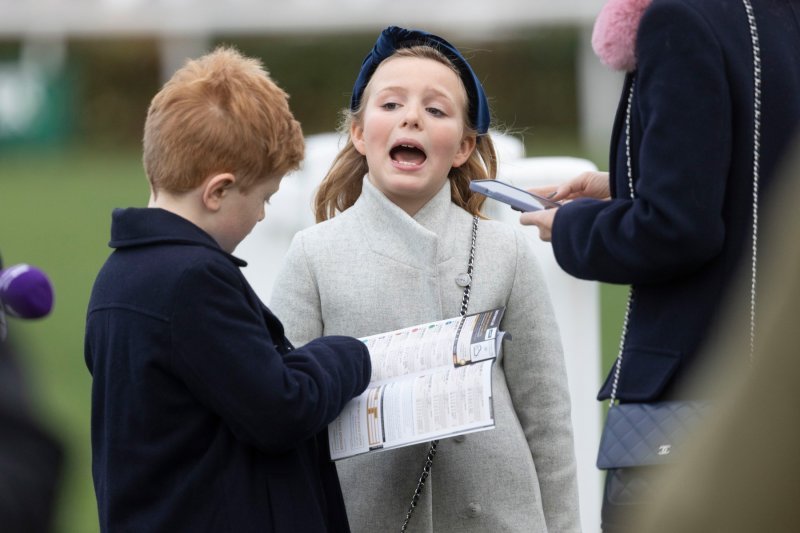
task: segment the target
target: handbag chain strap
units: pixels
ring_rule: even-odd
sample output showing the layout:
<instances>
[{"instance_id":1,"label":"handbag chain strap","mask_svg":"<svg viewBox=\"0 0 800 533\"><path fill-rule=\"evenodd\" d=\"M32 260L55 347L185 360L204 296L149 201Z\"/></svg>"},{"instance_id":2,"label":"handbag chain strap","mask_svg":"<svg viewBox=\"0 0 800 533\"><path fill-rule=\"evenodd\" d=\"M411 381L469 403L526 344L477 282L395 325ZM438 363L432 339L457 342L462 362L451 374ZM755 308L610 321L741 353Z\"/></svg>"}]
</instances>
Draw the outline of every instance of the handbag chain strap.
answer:
<instances>
[{"instance_id":1,"label":"handbag chain strap","mask_svg":"<svg viewBox=\"0 0 800 533\"><path fill-rule=\"evenodd\" d=\"M761 128L761 60L759 38L753 9L750 0L742 0L748 20L753 56L754 92L754 120L753 153L752 216L752 244L750 298L749 361L752 365L755 345L755 326L758 226L758 210ZM616 359L609 406L614 407L617 397L617 392L623 357L623 352L628 331L631 308L634 297L634 287L630 286L623 323L618 355ZM625 148L628 183L631 199L635 198L631 157L630 135L632 103L636 78L632 78L628 94L625 121Z\"/></svg>"},{"instance_id":2,"label":"handbag chain strap","mask_svg":"<svg viewBox=\"0 0 800 533\"><path fill-rule=\"evenodd\" d=\"M434 458L436 456L439 440L437 439L430 442L429 449L424 463L423 468L405 518L400 531L405 532L414 511L420 499L426 481L430 474ZM479 216L473 216L471 243L467 269L466 283L463 294L460 313L461 319L457 330L460 331L467 313L470 295L478 224Z\"/></svg>"}]
</instances>

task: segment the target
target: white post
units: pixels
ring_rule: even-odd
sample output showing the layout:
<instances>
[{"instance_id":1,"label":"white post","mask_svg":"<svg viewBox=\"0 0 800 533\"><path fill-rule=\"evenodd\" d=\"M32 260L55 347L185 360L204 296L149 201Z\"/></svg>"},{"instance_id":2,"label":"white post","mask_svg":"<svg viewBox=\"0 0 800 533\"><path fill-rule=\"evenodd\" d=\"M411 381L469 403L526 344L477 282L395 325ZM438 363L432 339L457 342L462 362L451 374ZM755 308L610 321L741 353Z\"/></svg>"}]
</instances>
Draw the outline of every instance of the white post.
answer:
<instances>
[{"instance_id":1,"label":"white post","mask_svg":"<svg viewBox=\"0 0 800 533\"><path fill-rule=\"evenodd\" d=\"M536 227L523 227L523 231L529 234L547 282L562 340L571 398L582 528L585 533L596 533L600 531L600 509L602 498L602 477L595 465L599 441L602 409L596 398L601 379L601 353L599 283L576 279L566 273L557 265L550 243L540 241ZM536 157L501 162L497 178L524 189L562 182L584 171L598 170L592 161L570 157ZM501 203L487 199L486 213L493 218L519 226L520 213Z\"/></svg>"}]
</instances>

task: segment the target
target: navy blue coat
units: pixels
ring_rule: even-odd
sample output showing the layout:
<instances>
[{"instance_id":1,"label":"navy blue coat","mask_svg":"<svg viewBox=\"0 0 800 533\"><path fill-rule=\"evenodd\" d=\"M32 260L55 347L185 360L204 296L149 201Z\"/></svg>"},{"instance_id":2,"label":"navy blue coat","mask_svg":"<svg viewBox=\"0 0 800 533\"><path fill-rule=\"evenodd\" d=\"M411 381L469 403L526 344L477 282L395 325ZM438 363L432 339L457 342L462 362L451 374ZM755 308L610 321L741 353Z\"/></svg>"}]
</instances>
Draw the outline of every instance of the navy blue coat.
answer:
<instances>
[{"instance_id":1,"label":"navy blue coat","mask_svg":"<svg viewBox=\"0 0 800 533\"><path fill-rule=\"evenodd\" d=\"M111 246L115 248L97 277L88 308L85 343L85 360L93 377L91 426L94 480L102 531L240 532L349 532L335 467L329 458L326 428L350 399L364 391L372 370L364 343L349 337L325 337L293 350L278 319L262 304L241 273L244 262L224 252L209 235L185 219L159 208L114 210Z\"/></svg>"},{"instance_id":2,"label":"navy blue coat","mask_svg":"<svg viewBox=\"0 0 800 533\"><path fill-rule=\"evenodd\" d=\"M753 98L754 74L749 27L741 0L654 0L643 15L637 36L637 71L627 76L613 131L609 172L612 201L578 200L558 209L554 222L552 242L556 259L565 271L580 278L634 285L635 292L617 397L630 401L651 401L675 396L675 389L694 365L726 295L733 306L749 307L749 291L743 288L740 294L724 294L735 272L750 255L753 166ZM800 122L800 4L794 0L752 0L761 45L762 73L762 133L760 167L761 206L766 204L777 163ZM626 170L624 125L627 91L635 76L631 129L631 154L636 200L631 200ZM612 371L599 394L600 399L609 397Z\"/></svg>"}]
</instances>

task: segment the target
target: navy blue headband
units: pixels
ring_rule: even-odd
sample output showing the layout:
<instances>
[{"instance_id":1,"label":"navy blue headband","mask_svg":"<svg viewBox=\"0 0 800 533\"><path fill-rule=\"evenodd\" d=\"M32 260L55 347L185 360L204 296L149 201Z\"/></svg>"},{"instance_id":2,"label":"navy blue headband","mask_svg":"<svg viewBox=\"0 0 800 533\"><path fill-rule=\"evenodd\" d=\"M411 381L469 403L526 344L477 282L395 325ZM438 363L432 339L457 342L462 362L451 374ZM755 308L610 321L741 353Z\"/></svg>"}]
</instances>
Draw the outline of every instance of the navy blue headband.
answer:
<instances>
[{"instance_id":1,"label":"navy blue headband","mask_svg":"<svg viewBox=\"0 0 800 533\"><path fill-rule=\"evenodd\" d=\"M409 30L394 26L390 26L383 30L379 36L373 48L364 60L354 86L351 100L350 109L354 111L358 109L365 88L380 63L391 56L399 49L420 45L432 47L445 55L454 65L458 71L466 89L469 105L469 116L472 127L480 134L488 133L490 118L488 102L480 81L466 60L456 48L444 39L435 35L419 30Z\"/></svg>"}]
</instances>

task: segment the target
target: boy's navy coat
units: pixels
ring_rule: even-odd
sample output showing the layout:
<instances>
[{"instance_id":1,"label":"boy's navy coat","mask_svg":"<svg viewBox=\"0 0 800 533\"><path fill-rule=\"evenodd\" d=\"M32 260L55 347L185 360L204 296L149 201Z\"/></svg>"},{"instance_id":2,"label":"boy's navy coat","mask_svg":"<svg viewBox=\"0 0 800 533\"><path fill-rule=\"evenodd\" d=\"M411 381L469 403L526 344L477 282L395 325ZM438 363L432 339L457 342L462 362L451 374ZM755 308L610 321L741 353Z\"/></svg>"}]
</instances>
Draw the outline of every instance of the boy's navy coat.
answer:
<instances>
[{"instance_id":1,"label":"boy's navy coat","mask_svg":"<svg viewBox=\"0 0 800 533\"><path fill-rule=\"evenodd\" d=\"M259 301L238 268L246 263L222 251L210 236L183 218L162 209L118 209L113 214L111 247L116 248L98 275L89 304L85 345L86 363L93 376L92 405L93 472L102 531L324 532L349 530L335 468L329 459L326 428L347 401L364 390L371 374L368 353L362 342L346 337L325 337L293 350L278 319Z\"/></svg>"},{"instance_id":2,"label":"boy's navy coat","mask_svg":"<svg viewBox=\"0 0 800 533\"><path fill-rule=\"evenodd\" d=\"M560 208L555 217L552 242L556 259L565 271L580 278L635 285L635 290L617 397L629 401L650 401L671 396L699 352L712 323L726 303L747 308L750 304L749 291L743 287L735 294L724 293L734 272L749 258L752 221L754 68L749 27L741 0L654 0L643 15L637 36L637 72L627 75L612 137L610 171L613 201L579 200ZM800 5L794 0L752 0L761 47L762 91L760 179L761 205L768 207L768 194L777 164L800 120ZM635 77L630 149L636 201L631 200L626 167L625 114L627 91ZM600 393L600 399L609 397L612 371Z\"/></svg>"}]
</instances>

